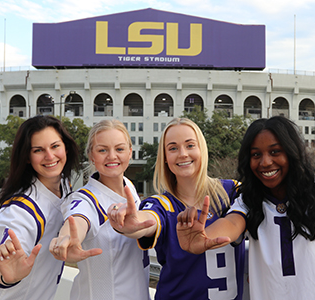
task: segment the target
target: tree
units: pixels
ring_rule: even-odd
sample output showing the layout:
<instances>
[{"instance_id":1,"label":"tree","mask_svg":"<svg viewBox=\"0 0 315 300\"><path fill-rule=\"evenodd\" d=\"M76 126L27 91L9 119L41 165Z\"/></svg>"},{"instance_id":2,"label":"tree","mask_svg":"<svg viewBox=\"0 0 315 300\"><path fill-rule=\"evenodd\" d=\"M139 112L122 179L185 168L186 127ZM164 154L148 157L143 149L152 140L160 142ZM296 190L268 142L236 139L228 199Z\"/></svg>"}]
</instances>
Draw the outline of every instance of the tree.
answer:
<instances>
[{"instance_id":1,"label":"tree","mask_svg":"<svg viewBox=\"0 0 315 300\"><path fill-rule=\"evenodd\" d=\"M72 137L73 137L79 148L79 153L80 169L84 169L84 164L87 160L87 158L85 154L85 149L87 142L88 137L91 127L89 127L84 123L82 119L78 118L74 118L71 123L70 118L64 117L62 117L62 120L63 124Z\"/></svg>"},{"instance_id":2,"label":"tree","mask_svg":"<svg viewBox=\"0 0 315 300\"><path fill-rule=\"evenodd\" d=\"M150 144L148 143L144 143L141 147L140 151L142 151L143 155L143 159L146 159L146 163L143 167L143 171L141 173L137 173L136 176L136 180L142 180L149 181L153 179L153 176L156 159L157 155L158 147L159 143Z\"/></svg>"},{"instance_id":3,"label":"tree","mask_svg":"<svg viewBox=\"0 0 315 300\"><path fill-rule=\"evenodd\" d=\"M5 178L8 176L10 165L11 150L14 140L16 134L19 127L24 121L24 120L17 116L9 115L6 120L8 122L5 124L0 124L0 140L2 145L4 145L0 150L0 181L1 187Z\"/></svg>"}]
</instances>

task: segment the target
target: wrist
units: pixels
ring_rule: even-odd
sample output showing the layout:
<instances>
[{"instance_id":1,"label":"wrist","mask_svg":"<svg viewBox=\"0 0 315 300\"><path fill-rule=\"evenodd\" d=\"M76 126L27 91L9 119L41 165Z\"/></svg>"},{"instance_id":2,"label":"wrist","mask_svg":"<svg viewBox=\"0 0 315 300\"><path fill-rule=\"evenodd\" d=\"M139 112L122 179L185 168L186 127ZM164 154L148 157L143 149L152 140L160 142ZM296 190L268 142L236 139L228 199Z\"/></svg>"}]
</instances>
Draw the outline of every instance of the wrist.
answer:
<instances>
[{"instance_id":1,"label":"wrist","mask_svg":"<svg viewBox=\"0 0 315 300\"><path fill-rule=\"evenodd\" d=\"M10 287L8 286L13 286L19 283L21 280L13 283L9 283L5 282L2 275L0 277L1 281L3 284L4 285Z\"/></svg>"}]
</instances>

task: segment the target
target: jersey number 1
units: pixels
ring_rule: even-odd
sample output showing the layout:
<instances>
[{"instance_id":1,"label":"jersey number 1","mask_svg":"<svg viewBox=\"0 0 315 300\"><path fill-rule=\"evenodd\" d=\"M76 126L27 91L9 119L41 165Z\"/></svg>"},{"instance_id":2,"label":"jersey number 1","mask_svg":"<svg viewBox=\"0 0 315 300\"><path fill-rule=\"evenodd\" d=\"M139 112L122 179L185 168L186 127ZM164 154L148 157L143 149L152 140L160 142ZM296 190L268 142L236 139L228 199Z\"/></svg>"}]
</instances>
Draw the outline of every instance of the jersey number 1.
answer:
<instances>
[{"instance_id":1,"label":"jersey number 1","mask_svg":"<svg viewBox=\"0 0 315 300\"><path fill-rule=\"evenodd\" d=\"M283 276L294 276L295 274L295 267L293 253L293 246L291 236L291 225L290 220L286 217L274 217L274 223L280 226L280 234L281 254L282 270Z\"/></svg>"}]
</instances>

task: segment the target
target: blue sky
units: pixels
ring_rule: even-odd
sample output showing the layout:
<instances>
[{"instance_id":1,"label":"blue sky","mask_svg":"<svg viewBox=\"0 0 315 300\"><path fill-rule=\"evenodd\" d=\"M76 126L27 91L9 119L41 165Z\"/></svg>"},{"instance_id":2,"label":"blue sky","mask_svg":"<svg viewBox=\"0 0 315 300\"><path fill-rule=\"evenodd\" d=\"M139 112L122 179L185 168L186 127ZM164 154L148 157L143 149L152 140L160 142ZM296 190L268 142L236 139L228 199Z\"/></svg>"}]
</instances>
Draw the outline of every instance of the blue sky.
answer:
<instances>
[{"instance_id":1,"label":"blue sky","mask_svg":"<svg viewBox=\"0 0 315 300\"><path fill-rule=\"evenodd\" d=\"M12 67L26 67L31 66L32 38L32 23L48 23L61 22L139 9L151 8L197 16L222 21L241 24L262 24L266 26L266 68L273 70L278 69L292 72L295 64L297 72L303 71L315 72L315 0L301 0L297 1L277 0L169 0L162 1L156 0L136 0L132 1L124 0L64 0L60 1L48 0L1 0L0 13L0 69ZM294 31L296 31L296 51L294 51Z\"/></svg>"}]
</instances>

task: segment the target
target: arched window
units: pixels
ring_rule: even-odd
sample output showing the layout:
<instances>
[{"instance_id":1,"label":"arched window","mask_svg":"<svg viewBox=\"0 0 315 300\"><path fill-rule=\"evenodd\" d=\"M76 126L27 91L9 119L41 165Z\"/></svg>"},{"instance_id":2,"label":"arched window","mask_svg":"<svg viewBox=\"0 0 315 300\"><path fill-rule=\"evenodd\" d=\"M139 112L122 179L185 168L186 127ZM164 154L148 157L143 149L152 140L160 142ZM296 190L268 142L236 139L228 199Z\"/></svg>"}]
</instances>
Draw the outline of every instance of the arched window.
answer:
<instances>
[{"instance_id":1,"label":"arched window","mask_svg":"<svg viewBox=\"0 0 315 300\"><path fill-rule=\"evenodd\" d=\"M94 116L113 116L113 101L111 97L107 94L106 93L102 93L97 95L94 101Z\"/></svg>"},{"instance_id":2,"label":"arched window","mask_svg":"<svg viewBox=\"0 0 315 300\"><path fill-rule=\"evenodd\" d=\"M37 114L44 115L54 115L54 100L52 96L48 94L42 94L37 100Z\"/></svg>"},{"instance_id":3,"label":"arched window","mask_svg":"<svg viewBox=\"0 0 315 300\"><path fill-rule=\"evenodd\" d=\"M191 94L187 96L184 102L184 110L188 112L191 112L193 110L194 106L200 106L202 111L204 109L204 105L203 100L199 95L195 94Z\"/></svg>"},{"instance_id":4,"label":"arched window","mask_svg":"<svg viewBox=\"0 0 315 300\"><path fill-rule=\"evenodd\" d=\"M261 102L259 98L255 96L251 96L247 97L244 103L244 111L243 115L247 117L251 117L254 119L258 119L262 117L261 110L261 106L262 108Z\"/></svg>"},{"instance_id":5,"label":"arched window","mask_svg":"<svg viewBox=\"0 0 315 300\"><path fill-rule=\"evenodd\" d=\"M299 107L299 120L314 120L314 103L312 100L308 99L304 99L300 102Z\"/></svg>"},{"instance_id":6,"label":"arched window","mask_svg":"<svg viewBox=\"0 0 315 300\"><path fill-rule=\"evenodd\" d=\"M281 97L277 97L279 98L274 99L272 103L272 116L276 116L278 115L283 116L289 118L289 106L288 102L285 98Z\"/></svg>"},{"instance_id":7,"label":"arched window","mask_svg":"<svg viewBox=\"0 0 315 300\"><path fill-rule=\"evenodd\" d=\"M19 95L16 95L12 97L10 101L10 110L9 114L12 115L22 117L26 117L26 101L23 96Z\"/></svg>"},{"instance_id":8,"label":"arched window","mask_svg":"<svg viewBox=\"0 0 315 300\"><path fill-rule=\"evenodd\" d=\"M167 94L160 94L155 98L154 103L154 116L168 116L172 117L173 115L173 100L171 96Z\"/></svg>"},{"instance_id":9,"label":"arched window","mask_svg":"<svg viewBox=\"0 0 315 300\"><path fill-rule=\"evenodd\" d=\"M143 116L143 101L141 97L137 94L136 93L132 93L132 94L127 95L125 99L124 100L124 105L123 116Z\"/></svg>"},{"instance_id":10,"label":"arched window","mask_svg":"<svg viewBox=\"0 0 315 300\"><path fill-rule=\"evenodd\" d=\"M227 114L229 118L233 116L233 102L231 98L227 95L221 95L216 98L214 103L215 109L215 111L225 111Z\"/></svg>"},{"instance_id":11,"label":"arched window","mask_svg":"<svg viewBox=\"0 0 315 300\"><path fill-rule=\"evenodd\" d=\"M70 92L69 95L66 96L65 103L65 116L68 117L79 116L83 116L83 100L81 96L75 92Z\"/></svg>"}]
</instances>

